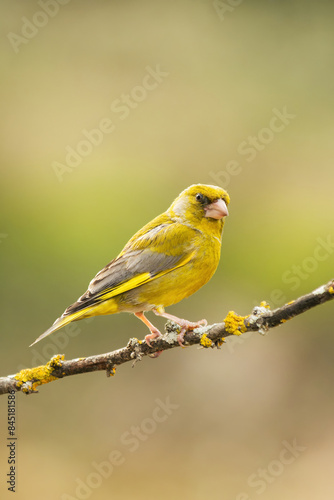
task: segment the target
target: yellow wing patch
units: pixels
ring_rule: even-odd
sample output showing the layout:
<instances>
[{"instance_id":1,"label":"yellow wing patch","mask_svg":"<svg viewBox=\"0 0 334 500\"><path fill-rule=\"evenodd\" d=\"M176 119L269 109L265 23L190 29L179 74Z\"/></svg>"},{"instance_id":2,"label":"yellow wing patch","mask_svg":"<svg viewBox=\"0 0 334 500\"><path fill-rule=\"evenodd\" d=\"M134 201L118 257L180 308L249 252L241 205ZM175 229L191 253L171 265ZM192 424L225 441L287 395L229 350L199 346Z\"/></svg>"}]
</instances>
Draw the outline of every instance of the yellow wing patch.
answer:
<instances>
[{"instance_id":1,"label":"yellow wing patch","mask_svg":"<svg viewBox=\"0 0 334 500\"><path fill-rule=\"evenodd\" d=\"M164 270L152 276L150 272L142 273L122 283L111 289L107 289L99 294L100 301L104 301L131 290L140 286L148 282L158 278L188 263L194 256L195 252L194 252L180 260L178 264L173 267L169 269Z\"/></svg>"},{"instance_id":2,"label":"yellow wing patch","mask_svg":"<svg viewBox=\"0 0 334 500\"><path fill-rule=\"evenodd\" d=\"M118 285L114 288L110 290L106 289L104 293L103 291L100 296L101 300L107 300L116 296L120 294L128 291L139 286L152 279L150 273L143 273L139 275L132 278L125 282Z\"/></svg>"}]
</instances>

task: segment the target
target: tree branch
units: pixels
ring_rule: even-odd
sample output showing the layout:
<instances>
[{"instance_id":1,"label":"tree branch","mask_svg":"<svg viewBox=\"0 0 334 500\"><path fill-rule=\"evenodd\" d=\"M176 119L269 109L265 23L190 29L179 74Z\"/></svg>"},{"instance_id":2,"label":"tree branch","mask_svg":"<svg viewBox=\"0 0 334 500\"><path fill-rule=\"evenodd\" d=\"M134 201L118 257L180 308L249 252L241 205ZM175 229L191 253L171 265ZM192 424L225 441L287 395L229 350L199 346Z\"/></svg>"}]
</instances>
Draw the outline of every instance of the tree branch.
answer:
<instances>
[{"instance_id":1,"label":"tree branch","mask_svg":"<svg viewBox=\"0 0 334 500\"><path fill-rule=\"evenodd\" d=\"M107 376L114 375L116 368L124 363L131 361L136 362L146 356L154 356L159 351L164 351L174 348L180 347L177 340L179 328L176 324L168 321L165 326L166 334L152 342L152 348L145 342L132 337L126 347L104 354L69 360L65 360L63 355L56 355L45 365L29 369L25 369L16 374L0 378L0 395L14 391L21 391L27 394L38 392L37 386L72 375L97 371L106 371ZM188 345L198 344L206 348L211 347L220 347L223 343L225 338L232 335L240 335L246 332L256 331L263 333L320 304L334 299L334 279L311 292L272 311L266 303L262 302L259 307L255 307L249 316L239 316L231 310L223 322L196 329L185 334L184 343Z\"/></svg>"}]
</instances>

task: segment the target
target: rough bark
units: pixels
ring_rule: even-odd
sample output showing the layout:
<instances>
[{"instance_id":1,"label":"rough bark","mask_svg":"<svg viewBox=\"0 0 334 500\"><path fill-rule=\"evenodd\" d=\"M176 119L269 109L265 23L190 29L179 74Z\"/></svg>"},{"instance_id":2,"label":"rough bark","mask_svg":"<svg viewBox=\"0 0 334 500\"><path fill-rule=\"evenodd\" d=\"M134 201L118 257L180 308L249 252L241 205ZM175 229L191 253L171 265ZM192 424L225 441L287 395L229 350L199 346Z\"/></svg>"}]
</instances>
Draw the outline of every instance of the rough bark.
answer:
<instances>
[{"instance_id":1,"label":"rough bark","mask_svg":"<svg viewBox=\"0 0 334 500\"><path fill-rule=\"evenodd\" d=\"M166 326L166 334L151 342L152 348L144 341L132 338L125 347L111 352L77 359L65 360L63 355L54 355L46 365L22 370L18 373L0 378L0 395L14 391L21 391L27 394L38 392L37 386L72 375L97 371L105 371L108 376L113 375L117 367L129 361L136 362L146 356L154 356L158 352L180 347L177 338L179 327L174 323L167 321ZM190 345L198 344L206 348L213 347L220 347L223 343L225 338L232 335L240 335L245 332L256 331L263 333L312 308L330 300L334 299L334 279L310 293L271 311L266 302L257 307L247 316L239 316L231 310L223 322L198 328L185 334L184 339L184 345Z\"/></svg>"}]
</instances>

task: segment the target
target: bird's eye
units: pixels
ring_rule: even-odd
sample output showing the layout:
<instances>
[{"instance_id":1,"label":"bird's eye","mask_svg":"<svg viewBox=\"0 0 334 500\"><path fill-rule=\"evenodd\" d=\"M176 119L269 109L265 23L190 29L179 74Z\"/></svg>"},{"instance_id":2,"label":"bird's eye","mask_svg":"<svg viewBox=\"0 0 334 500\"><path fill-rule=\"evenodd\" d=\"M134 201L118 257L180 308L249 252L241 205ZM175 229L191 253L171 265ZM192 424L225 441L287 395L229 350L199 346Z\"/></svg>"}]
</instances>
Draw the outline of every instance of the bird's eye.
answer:
<instances>
[{"instance_id":1,"label":"bird's eye","mask_svg":"<svg viewBox=\"0 0 334 500\"><path fill-rule=\"evenodd\" d=\"M202 202L204 200L204 196L200 193L197 193L195 197L198 202Z\"/></svg>"}]
</instances>

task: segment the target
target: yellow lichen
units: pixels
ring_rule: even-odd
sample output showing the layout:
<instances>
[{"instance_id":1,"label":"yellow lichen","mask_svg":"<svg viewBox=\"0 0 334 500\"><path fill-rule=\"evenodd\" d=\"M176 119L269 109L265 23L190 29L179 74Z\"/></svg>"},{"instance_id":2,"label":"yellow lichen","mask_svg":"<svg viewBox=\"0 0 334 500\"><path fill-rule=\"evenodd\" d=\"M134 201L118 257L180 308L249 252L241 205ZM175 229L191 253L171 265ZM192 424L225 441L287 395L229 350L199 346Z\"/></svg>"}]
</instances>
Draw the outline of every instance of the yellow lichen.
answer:
<instances>
[{"instance_id":1,"label":"yellow lichen","mask_svg":"<svg viewBox=\"0 0 334 500\"><path fill-rule=\"evenodd\" d=\"M247 329L244 322L245 320L248 316L244 316L244 317L238 315L233 311L229 311L229 312L224 320L226 332L236 335L240 335L245 332L247 331Z\"/></svg>"},{"instance_id":2,"label":"yellow lichen","mask_svg":"<svg viewBox=\"0 0 334 500\"><path fill-rule=\"evenodd\" d=\"M328 291L330 294L334 294L334 287L332 286L331 285L328 289Z\"/></svg>"},{"instance_id":3,"label":"yellow lichen","mask_svg":"<svg viewBox=\"0 0 334 500\"><path fill-rule=\"evenodd\" d=\"M289 305L290 305L294 303L295 301L296 300L291 300L291 301L286 304Z\"/></svg>"},{"instance_id":4,"label":"yellow lichen","mask_svg":"<svg viewBox=\"0 0 334 500\"><path fill-rule=\"evenodd\" d=\"M284 323L288 320L285 319L282 319L281 318L280 323Z\"/></svg>"},{"instance_id":5,"label":"yellow lichen","mask_svg":"<svg viewBox=\"0 0 334 500\"><path fill-rule=\"evenodd\" d=\"M261 307L268 309L270 309L270 305L265 301L261 301L260 306Z\"/></svg>"},{"instance_id":6,"label":"yellow lichen","mask_svg":"<svg viewBox=\"0 0 334 500\"><path fill-rule=\"evenodd\" d=\"M208 338L206 333L204 333L201 338L200 343L203 347L207 348L212 346L212 340Z\"/></svg>"},{"instance_id":7,"label":"yellow lichen","mask_svg":"<svg viewBox=\"0 0 334 500\"><path fill-rule=\"evenodd\" d=\"M35 392L39 385L45 384L57 379L57 377L53 376L52 373L55 368L61 367L64 356L59 354L52 357L50 361L44 365L32 368L23 369L13 377L18 381L18 386L26 385L22 388L22 392Z\"/></svg>"},{"instance_id":8,"label":"yellow lichen","mask_svg":"<svg viewBox=\"0 0 334 500\"><path fill-rule=\"evenodd\" d=\"M215 344L218 348L222 346L225 341L225 338L223 337L219 339L215 342Z\"/></svg>"}]
</instances>

